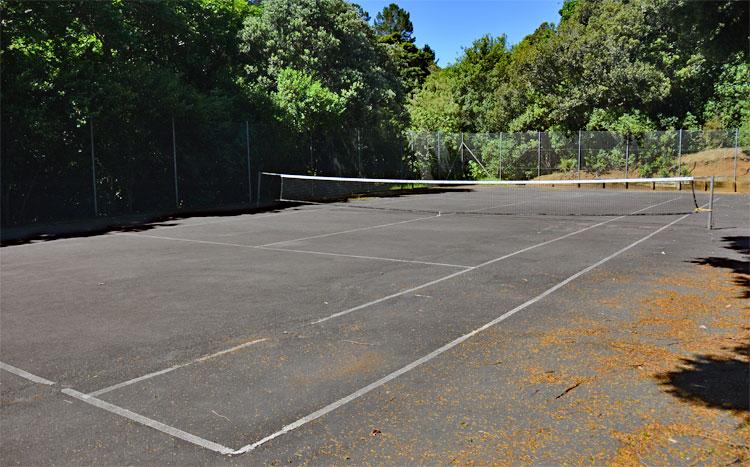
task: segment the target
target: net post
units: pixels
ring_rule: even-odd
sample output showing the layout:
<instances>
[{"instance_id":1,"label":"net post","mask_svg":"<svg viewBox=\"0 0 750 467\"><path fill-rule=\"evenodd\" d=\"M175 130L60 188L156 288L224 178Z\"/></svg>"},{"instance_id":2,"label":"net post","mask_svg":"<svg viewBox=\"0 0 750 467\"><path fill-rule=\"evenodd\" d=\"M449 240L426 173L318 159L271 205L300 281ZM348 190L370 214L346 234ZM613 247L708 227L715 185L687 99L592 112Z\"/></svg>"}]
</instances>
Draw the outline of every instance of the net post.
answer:
<instances>
[{"instance_id":1,"label":"net post","mask_svg":"<svg viewBox=\"0 0 750 467\"><path fill-rule=\"evenodd\" d=\"M713 227L713 213L714 191L714 175L710 176L709 200L708 211L708 216L707 227L710 231Z\"/></svg>"},{"instance_id":2,"label":"net post","mask_svg":"<svg viewBox=\"0 0 750 467\"><path fill-rule=\"evenodd\" d=\"M177 163L176 142L176 136L174 116L172 116L172 138L173 160L173 169L174 183L175 195L176 207L179 208L180 206L179 190L178 181Z\"/></svg>"},{"instance_id":3,"label":"net post","mask_svg":"<svg viewBox=\"0 0 750 467\"><path fill-rule=\"evenodd\" d=\"M537 151L538 155L537 162L537 178L540 177L541 159L541 131L538 131L538 146Z\"/></svg>"},{"instance_id":4,"label":"net post","mask_svg":"<svg viewBox=\"0 0 750 467\"><path fill-rule=\"evenodd\" d=\"M252 201L252 182L251 167L250 144L249 122L247 119L245 122L246 144L246 154L247 166L248 188L248 201L251 205Z\"/></svg>"},{"instance_id":5,"label":"net post","mask_svg":"<svg viewBox=\"0 0 750 467\"><path fill-rule=\"evenodd\" d=\"M91 162L92 184L92 191L93 203L94 217L98 216L97 194L96 179L95 151L94 140L93 117L91 117L89 123L90 121L90 142Z\"/></svg>"},{"instance_id":6,"label":"net post","mask_svg":"<svg viewBox=\"0 0 750 467\"><path fill-rule=\"evenodd\" d=\"M739 147L738 140L739 130L737 127L735 130L734 154L733 169L733 191L737 193L737 169L738 157Z\"/></svg>"},{"instance_id":7,"label":"net post","mask_svg":"<svg viewBox=\"0 0 750 467\"><path fill-rule=\"evenodd\" d=\"M261 186L261 182L262 172L259 170L258 172L256 188L257 189L256 204L256 208L260 207Z\"/></svg>"}]
</instances>

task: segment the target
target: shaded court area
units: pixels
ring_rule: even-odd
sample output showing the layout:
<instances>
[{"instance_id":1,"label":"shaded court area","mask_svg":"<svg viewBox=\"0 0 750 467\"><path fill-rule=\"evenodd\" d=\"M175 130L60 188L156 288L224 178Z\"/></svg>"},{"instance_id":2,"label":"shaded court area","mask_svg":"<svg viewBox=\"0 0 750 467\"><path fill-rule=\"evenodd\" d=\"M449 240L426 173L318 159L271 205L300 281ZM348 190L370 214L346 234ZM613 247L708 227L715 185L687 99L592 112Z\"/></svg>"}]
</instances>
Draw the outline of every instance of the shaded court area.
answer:
<instances>
[{"instance_id":1,"label":"shaded court area","mask_svg":"<svg viewBox=\"0 0 750 467\"><path fill-rule=\"evenodd\" d=\"M726 257L722 239L748 236L748 197L728 194L716 199L716 230L706 230L706 213L664 208L674 197L655 198L636 193L625 201L608 194L607 205L639 215L615 215L607 209L595 215L491 215L503 200L478 192L447 192L288 207L277 211L224 217L187 218L125 231L4 247L2 253L1 341L2 425L0 455L3 464L102 464L339 463L560 462L571 460L606 461L617 457L626 443L611 433L635 431L642 420L623 416L629 403L654 412L682 402L654 382L615 387L589 384L605 378L605 368L586 360L602 348L595 335L607 326L624 333L621 321L638 314L627 306L645 300L660 280L701 265L701 258ZM601 400L599 414L610 410L613 400L622 402L623 414L556 416L552 404ZM731 417L746 417L748 405L736 404L719 429L731 432ZM572 323L593 331L583 342L561 328ZM679 386L687 377L665 373L661 380ZM576 200L550 197L536 203L570 203ZM746 261L733 250L727 261ZM742 310L733 301L722 310ZM650 345L668 345L658 335ZM686 278L688 288L704 280ZM733 368L742 369L743 353ZM734 297L728 288L718 293Z\"/></svg>"}]
</instances>

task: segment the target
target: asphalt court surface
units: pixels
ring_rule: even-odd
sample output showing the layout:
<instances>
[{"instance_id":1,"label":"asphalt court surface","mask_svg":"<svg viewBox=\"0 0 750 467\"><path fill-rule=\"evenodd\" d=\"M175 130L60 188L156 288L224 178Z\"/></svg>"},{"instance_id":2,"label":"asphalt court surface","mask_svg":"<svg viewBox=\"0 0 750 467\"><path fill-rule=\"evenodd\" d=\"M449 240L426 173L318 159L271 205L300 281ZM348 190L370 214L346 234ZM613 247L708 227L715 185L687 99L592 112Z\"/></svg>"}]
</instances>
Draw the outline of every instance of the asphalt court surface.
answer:
<instances>
[{"instance_id":1,"label":"asphalt court surface","mask_svg":"<svg viewBox=\"0 0 750 467\"><path fill-rule=\"evenodd\" d=\"M3 402L4 440L3 463L203 463L268 461L302 438L309 447L324 442L327 424L356 424L362 406L392 389L419 391L424 368L452 358L454 347L480 336L484 325L521 327L555 302L557 294L579 278L618 265L638 269L649 243L678 250L681 243L709 235L704 214L619 217L468 216L351 208L344 205L316 205L241 216L188 218L147 225L129 231L4 247L2 251L1 356ZM723 196L716 223L734 223L746 213L748 197ZM358 200L378 206L409 200Z\"/></svg>"}]
</instances>

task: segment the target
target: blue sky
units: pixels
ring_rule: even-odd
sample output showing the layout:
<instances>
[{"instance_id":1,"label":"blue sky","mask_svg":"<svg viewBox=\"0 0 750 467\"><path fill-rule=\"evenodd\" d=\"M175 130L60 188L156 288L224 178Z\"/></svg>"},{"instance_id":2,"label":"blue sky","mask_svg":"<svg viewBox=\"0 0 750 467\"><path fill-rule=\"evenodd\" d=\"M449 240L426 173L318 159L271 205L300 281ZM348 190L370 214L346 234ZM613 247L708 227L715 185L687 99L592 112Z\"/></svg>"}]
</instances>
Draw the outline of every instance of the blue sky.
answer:
<instances>
[{"instance_id":1,"label":"blue sky","mask_svg":"<svg viewBox=\"0 0 750 467\"><path fill-rule=\"evenodd\" d=\"M470 45L474 39L488 33L496 36L506 34L510 44L515 44L528 34L532 33L538 25L545 21L557 23L559 19L559 12L563 0L352 0L369 12L372 18L387 5L394 2L409 12L414 28L414 34L420 47L426 43L435 50L441 67L454 62L461 52L462 48Z\"/></svg>"}]
</instances>

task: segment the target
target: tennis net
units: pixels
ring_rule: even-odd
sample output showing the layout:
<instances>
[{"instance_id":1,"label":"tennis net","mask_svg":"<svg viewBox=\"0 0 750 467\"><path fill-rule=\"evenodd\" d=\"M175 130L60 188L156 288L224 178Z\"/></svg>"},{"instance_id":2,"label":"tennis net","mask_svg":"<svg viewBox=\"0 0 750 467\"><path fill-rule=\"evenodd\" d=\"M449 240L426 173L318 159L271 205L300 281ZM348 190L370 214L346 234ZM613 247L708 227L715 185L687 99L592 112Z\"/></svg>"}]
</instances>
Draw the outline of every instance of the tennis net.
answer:
<instances>
[{"instance_id":1,"label":"tennis net","mask_svg":"<svg viewBox=\"0 0 750 467\"><path fill-rule=\"evenodd\" d=\"M336 203L345 207L447 214L480 215L540 215L563 216L662 215L691 213L708 204L710 193L709 183L692 177L646 178L582 180L531 180L527 181L463 180L420 180L334 177L262 173L259 181L265 198L280 202L315 204L320 203Z\"/></svg>"}]
</instances>

